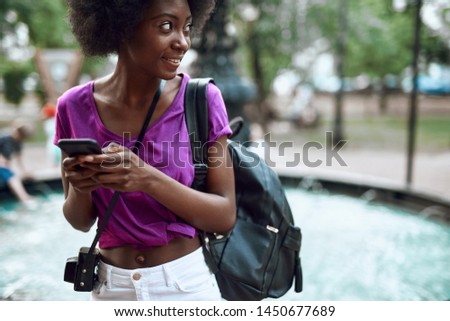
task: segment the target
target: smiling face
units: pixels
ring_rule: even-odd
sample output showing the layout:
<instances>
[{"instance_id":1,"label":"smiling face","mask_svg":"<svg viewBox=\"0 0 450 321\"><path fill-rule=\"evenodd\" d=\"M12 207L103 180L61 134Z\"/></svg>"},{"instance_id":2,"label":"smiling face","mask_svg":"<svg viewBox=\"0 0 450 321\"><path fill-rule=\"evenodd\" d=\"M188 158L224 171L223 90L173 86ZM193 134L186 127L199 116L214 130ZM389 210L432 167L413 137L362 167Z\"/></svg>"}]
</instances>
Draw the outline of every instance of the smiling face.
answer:
<instances>
[{"instance_id":1,"label":"smiling face","mask_svg":"<svg viewBox=\"0 0 450 321\"><path fill-rule=\"evenodd\" d=\"M146 73L153 76L167 80L175 77L179 66L184 55L191 45L190 32L192 21L191 14L187 0L152 0L143 21L139 24L133 37L124 43L121 48L119 57L124 60L126 64L132 68Z\"/></svg>"}]
</instances>

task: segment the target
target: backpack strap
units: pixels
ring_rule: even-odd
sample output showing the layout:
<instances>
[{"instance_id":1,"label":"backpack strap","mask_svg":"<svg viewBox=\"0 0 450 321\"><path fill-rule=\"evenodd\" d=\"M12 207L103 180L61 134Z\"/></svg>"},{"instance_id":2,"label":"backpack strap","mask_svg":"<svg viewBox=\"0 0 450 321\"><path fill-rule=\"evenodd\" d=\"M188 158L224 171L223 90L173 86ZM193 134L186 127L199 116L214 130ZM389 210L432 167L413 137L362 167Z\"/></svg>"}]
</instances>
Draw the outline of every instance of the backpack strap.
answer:
<instances>
[{"instance_id":1,"label":"backpack strap","mask_svg":"<svg viewBox=\"0 0 450 321\"><path fill-rule=\"evenodd\" d=\"M189 80L186 88L185 97L185 113L186 123L190 139L193 158L193 162L195 174L193 187L198 190L204 191L206 186L206 176L208 168L207 164L209 131L207 101L206 92L208 84L214 80L211 78L194 78Z\"/></svg>"},{"instance_id":2,"label":"backpack strap","mask_svg":"<svg viewBox=\"0 0 450 321\"><path fill-rule=\"evenodd\" d=\"M206 176L208 168L207 162L208 154L208 138L209 126L208 122L207 87L210 82L214 82L212 78L197 78L190 79L187 85L185 95L185 113L186 123L190 139L195 175L192 187L197 190L206 191ZM207 246L208 238L212 236L202 230L201 235L202 247L206 263L214 274L219 270Z\"/></svg>"}]
</instances>

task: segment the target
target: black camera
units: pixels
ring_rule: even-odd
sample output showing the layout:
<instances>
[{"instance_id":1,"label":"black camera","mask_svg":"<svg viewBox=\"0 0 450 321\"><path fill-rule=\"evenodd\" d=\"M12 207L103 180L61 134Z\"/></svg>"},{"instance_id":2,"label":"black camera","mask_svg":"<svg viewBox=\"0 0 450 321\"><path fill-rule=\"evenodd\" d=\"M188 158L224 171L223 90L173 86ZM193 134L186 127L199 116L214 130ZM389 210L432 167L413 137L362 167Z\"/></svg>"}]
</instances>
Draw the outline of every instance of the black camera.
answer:
<instances>
[{"instance_id":1,"label":"black camera","mask_svg":"<svg viewBox=\"0 0 450 321\"><path fill-rule=\"evenodd\" d=\"M93 290L95 283L98 279L97 268L100 258L100 254L98 249L94 249L93 253L89 253L90 247L82 247L79 252L78 257L72 257L67 259L64 274L64 282L74 283L74 290L80 292L89 292Z\"/></svg>"}]
</instances>

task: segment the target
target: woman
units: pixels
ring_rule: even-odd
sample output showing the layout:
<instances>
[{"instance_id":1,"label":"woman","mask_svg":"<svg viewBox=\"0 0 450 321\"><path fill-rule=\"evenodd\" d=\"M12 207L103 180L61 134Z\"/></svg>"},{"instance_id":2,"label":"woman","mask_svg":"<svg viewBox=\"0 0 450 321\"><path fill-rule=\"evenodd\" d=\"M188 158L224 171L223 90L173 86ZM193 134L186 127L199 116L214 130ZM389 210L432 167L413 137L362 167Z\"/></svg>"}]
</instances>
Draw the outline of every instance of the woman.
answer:
<instances>
[{"instance_id":1,"label":"woman","mask_svg":"<svg viewBox=\"0 0 450 321\"><path fill-rule=\"evenodd\" d=\"M58 101L55 143L61 138L95 138L104 148L105 154L73 157L62 154L62 171L65 200L63 207L65 217L76 230L89 231L96 221L101 222L114 191L120 191L120 197L99 242L101 261L99 268L99 284L92 293L93 300L220 300L220 293L215 278L206 265L198 235L199 230L223 234L230 231L235 221L234 181L231 162L226 147L227 136L231 133L222 97L217 87L210 84L207 93L209 108L209 147L210 167L207 178L207 192L203 193L190 188L194 175L189 140L184 117L183 97L189 76L176 72L191 43L190 35L192 26L202 27L214 6L214 1L175 0L115 1L69 0L69 17L74 33L86 55L106 55L115 53L119 56L116 68L111 75L68 90ZM137 154L130 152L142 125L153 97L164 79L166 83Z\"/></svg>"}]
</instances>

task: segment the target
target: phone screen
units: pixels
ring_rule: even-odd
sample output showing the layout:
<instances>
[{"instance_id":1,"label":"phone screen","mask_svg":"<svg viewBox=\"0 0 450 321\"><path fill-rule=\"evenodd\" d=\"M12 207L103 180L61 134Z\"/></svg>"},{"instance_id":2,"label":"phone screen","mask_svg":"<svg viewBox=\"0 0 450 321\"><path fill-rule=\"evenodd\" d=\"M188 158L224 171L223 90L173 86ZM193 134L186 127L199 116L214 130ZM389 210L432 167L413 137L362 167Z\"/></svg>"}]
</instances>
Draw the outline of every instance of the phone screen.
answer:
<instances>
[{"instance_id":1,"label":"phone screen","mask_svg":"<svg viewBox=\"0 0 450 321\"><path fill-rule=\"evenodd\" d=\"M87 138L85 139L60 139L58 142L58 146L70 157L80 155L97 154L101 154L102 150L96 140Z\"/></svg>"}]
</instances>

